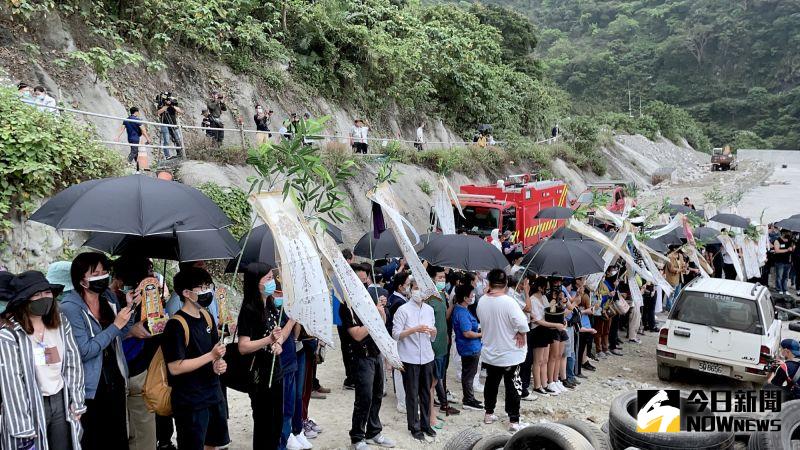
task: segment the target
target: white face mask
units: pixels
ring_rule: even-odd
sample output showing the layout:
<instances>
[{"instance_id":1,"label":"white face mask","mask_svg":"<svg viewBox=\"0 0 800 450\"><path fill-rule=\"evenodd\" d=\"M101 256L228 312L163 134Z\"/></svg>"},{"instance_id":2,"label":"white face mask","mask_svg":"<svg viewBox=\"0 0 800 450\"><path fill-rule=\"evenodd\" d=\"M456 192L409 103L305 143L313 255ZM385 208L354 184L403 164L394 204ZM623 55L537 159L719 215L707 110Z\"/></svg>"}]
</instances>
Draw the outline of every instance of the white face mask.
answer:
<instances>
[{"instance_id":1,"label":"white face mask","mask_svg":"<svg viewBox=\"0 0 800 450\"><path fill-rule=\"evenodd\" d=\"M417 304L421 304L423 301L422 294L421 296L421 291L418 289L411 291L411 297L410 295L411 300L415 302Z\"/></svg>"}]
</instances>

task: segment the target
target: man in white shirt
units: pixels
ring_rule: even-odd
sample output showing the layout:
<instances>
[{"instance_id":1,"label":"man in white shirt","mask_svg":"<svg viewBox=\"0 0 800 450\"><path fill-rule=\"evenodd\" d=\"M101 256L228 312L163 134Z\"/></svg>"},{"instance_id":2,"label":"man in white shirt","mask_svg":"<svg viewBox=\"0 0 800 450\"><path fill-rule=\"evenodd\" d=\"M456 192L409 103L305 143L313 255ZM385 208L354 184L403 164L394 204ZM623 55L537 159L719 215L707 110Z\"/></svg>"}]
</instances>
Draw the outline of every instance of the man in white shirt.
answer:
<instances>
[{"instance_id":1,"label":"man in white shirt","mask_svg":"<svg viewBox=\"0 0 800 450\"><path fill-rule=\"evenodd\" d=\"M421 122L416 130L416 141L414 147L419 151L423 151L423 145L425 142L424 133L425 123Z\"/></svg>"},{"instance_id":2,"label":"man in white shirt","mask_svg":"<svg viewBox=\"0 0 800 450\"><path fill-rule=\"evenodd\" d=\"M424 442L427 436L433 437L437 434L430 425L430 419L431 387L433 379L433 366L434 354L431 343L436 337L435 321L433 308L424 302L416 285L412 285L411 300L398 308L393 319L392 337L398 341L398 353L405 369L402 374L405 391L407 421L409 430L414 438Z\"/></svg>"},{"instance_id":3,"label":"man in white shirt","mask_svg":"<svg viewBox=\"0 0 800 450\"><path fill-rule=\"evenodd\" d=\"M39 111L50 113L55 115L59 115L59 113L55 99L47 94L46 89L42 86L36 86L34 89L34 103Z\"/></svg>"},{"instance_id":4,"label":"man in white shirt","mask_svg":"<svg viewBox=\"0 0 800 450\"><path fill-rule=\"evenodd\" d=\"M356 119L350 133L350 141L355 153L368 154L368 133L369 127L362 119Z\"/></svg>"},{"instance_id":5,"label":"man in white shirt","mask_svg":"<svg viewBox=\"0 0 800 450\"><path fill-rule=\"evenodd\" d=\"M529 330L528 320L525 314L514 299L507 295L508 275L501 269L493 269L488 275L489 290L481 299L477 308L477 315L481 325L483 340L481 359L487 369L487 376L484 389L485 405L485 414L484 423L490 424L498 420L494 413L500 381L503 380L505 387L505 410L509 417L510 431L515 432L528 425L520 421L520 397L521 393L520 364L524 362L527 350L526 335Z\"/></svg>"}]
</instances>

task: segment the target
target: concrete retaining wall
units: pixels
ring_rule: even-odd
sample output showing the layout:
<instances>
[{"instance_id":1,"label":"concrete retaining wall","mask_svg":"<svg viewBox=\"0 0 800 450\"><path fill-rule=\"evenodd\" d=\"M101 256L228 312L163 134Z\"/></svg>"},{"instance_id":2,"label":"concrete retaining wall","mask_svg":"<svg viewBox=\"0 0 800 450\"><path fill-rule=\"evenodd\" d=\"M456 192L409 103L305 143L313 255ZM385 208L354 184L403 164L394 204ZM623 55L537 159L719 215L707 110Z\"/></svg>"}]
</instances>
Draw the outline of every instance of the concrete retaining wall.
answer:
<instances>
[{"instance_id":1,"label":"concrete retaining wall","mask_svg":"<svg viewBox=\"0 0 800 450\"><path fill-rule=\"evenodd\" d=\"M740 149L736 152L740 160L756 160L777 165L783 164L792 165L800 165L800 150L775 150Z\"/></svg>"}]
</instances>

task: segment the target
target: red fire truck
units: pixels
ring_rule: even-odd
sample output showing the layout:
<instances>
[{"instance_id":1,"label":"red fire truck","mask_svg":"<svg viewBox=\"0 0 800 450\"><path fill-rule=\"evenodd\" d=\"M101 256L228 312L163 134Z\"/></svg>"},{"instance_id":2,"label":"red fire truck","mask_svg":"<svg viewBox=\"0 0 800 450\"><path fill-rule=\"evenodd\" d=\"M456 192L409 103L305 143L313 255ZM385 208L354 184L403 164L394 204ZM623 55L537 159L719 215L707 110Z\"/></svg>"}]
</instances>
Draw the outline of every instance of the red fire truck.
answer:
<instances>
[{"instance_id":1,"label":"red fire truck","mask_svg":"<svg viewBox=\"0 0 800 450\"><path fill-rule=\"evenodd\" d=\"M458 196L464 216L459 215L458 211L454 211L457 232L464 232L486 238L495 227L502 232L511 231L515 242L522 241L525 252L541 239L547 237L557 228L564 225L564 220L540 219L533 219L540 210L554 206L567 206L568 187L562 180L531 181L530 174L512 176L505 180L499 180L496 184L484 186L470 185L462 185Z\"/></svg>"}]
</instances>

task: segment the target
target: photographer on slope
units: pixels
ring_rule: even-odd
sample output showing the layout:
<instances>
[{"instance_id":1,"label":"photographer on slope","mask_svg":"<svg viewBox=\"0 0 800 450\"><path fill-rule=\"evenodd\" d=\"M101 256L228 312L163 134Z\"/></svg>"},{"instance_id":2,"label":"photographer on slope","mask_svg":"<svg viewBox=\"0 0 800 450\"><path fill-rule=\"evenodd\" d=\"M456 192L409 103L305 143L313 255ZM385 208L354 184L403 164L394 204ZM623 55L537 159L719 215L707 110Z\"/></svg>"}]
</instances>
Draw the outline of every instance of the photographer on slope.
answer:
<instances>
[{"instance_id":1,"label":"photographer on slope","mask_svg":"<svg viewBox=\"0 0 800 450\"><path fill-rule=\"evenodd\" d=\"M221 119L221 115L223 111L227 111L227 106L224 101L224 95L217 91L212 91L210 98L207 100L206 104L209 114L209 118L212 128L223 128L224 126ZM214 140L218 145L222 144L224 137L224 130L214 130L212 136Z\"/></svg>"},{"instance_id":2,"label":"photographer on slope","mask_svg":"<svg viewBox=\"0 0 800 450\"><path fill-rule=\"evenodd\" d=\"M182 141L179 129L177 127L168 125L177 125L177 115L183 113L182 109L178 107L177 100L170 91L165 91L158 94L156 98L157 115L162 124L161 129L161 144L163 148L164 157L169 160L177 156L183 156L178 148L175 156L171 156L168 147L171 139L173 147L182 147Z\"/></svg>"}]
</instances>

